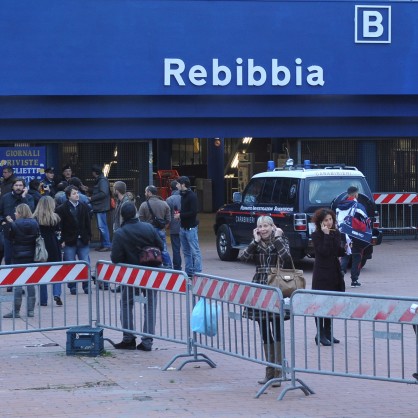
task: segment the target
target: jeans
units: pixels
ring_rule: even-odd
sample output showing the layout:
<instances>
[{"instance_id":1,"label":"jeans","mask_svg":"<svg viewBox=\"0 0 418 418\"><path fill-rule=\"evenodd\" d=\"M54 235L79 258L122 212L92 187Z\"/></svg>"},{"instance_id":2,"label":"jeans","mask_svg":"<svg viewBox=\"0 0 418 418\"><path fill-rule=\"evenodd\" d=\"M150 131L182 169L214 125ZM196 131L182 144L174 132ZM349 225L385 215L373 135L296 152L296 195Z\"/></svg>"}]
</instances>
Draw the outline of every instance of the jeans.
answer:
<instances>
[{"instance_id":1,"label":"jeans","mask_svg":"<svg viewBox=\"0 0 418 418\"><path fill-rule=\"evenodd\" d=\"M360 274L362 257L363 256L364 244L353 238L353 241L351 251L352 252L351 257L351 282L357 282ZM346 274L348 264L350 259L350 255L344 255L341 260L341 270Z\"/></svg>"},{"instance_id":2,"label":"jeans","mask_svg":"<svg viewBox=\"0 0 418 418\"><path fill-rule=\"evenodd\" d=\"M48 286L51 286L49 285L40 285L40 292L39 290L40 296L40 301L41 305L43 305L47 304L48 300ZM61 296L61 283L57 283L52 285L53 296Z\"/></svg>"},{"instance_id":3,"label":"jeans","mask_svg":"<svg viewBox=\"0 0 418 418\"><path fill-rule=\"evenodd\" d=\"M107 213L105 212L101 212L99 213L95 213L96 217L97 225L98 228L100 233L101 247L111 248L110 236L108 227L107 222Z\"/></svg>"},{"instance_id":4,"label":"jeans","mask_svg":"<svg viewBox=\"0 0 418 418\"><path fill-rule=\"evenodd\" d=\"M143 325L142 332L148 334L154 335L155 333L156 312L157 306L157 292L149 289L141 289L141 291L145 297L143 317ZM139 295L139 289L135 289L127 286L122 286L121 298L120 302L121 308L120 317L122 328L134 330L133 310L134 304L134 293ZM153 338L149 336L141 336L142 342L145 347L151 348L153 342ZM132 342L136 337L132 334L127 332L123 332L123 341L127 343Z\"/></svg>"},{"instance_id":5,"label":"jeans","mask_svg":"<svg viewBox=\"0 0 418 418\"><path fill-rule=\"evenodd\" d=\"M173 269L176 270L181 270L181 264L182 262L180 250L181 246L180 239L180 235L178 234L170 234L173 258Z\"/></svg>"},{"instance_id":6,"label":"jeans","mask_svg":"<svg viewBox=\"0 0 418 418\"><path fill-rule=\"evenodd\" d=\"M86 261L90 266L90 260L89 253L90 249L88 244L85 244L78 238L76 246L69 246L65 245L63 253L63 261L76 261L76 257L78 257L78 260ZM68 288L76 290L76 282L72 282L68 284ZM83 290L88 289L88 282L86 281L82 283Z\"/></svg>"},{"instance_id":7,"label":"jeans","mask_svg":"<svg viewBox=\"0 0 418 418\"><path fill-rule=\"evenodd\" d=\"M189 229L181 228L180 231L180 240L185 262L185 270L188 276L193 276L194 273L198 273L202 271L202 266L201 255L198 238L198 226Z\"/></svg>"},{"instance_id":8,"label":"jeans","mask_svg":"<svg viewBox=\"0 0 418 418\"><path fill-rule=\"evenodd\" d=\"M162 240L164 245L164 248L162 252L162 256L163 266L167 268L172 268L172 262L169 254L167 250L166 236L165 229L159 229L154 227L158 234Z\"/></svg>"}]
</instances>

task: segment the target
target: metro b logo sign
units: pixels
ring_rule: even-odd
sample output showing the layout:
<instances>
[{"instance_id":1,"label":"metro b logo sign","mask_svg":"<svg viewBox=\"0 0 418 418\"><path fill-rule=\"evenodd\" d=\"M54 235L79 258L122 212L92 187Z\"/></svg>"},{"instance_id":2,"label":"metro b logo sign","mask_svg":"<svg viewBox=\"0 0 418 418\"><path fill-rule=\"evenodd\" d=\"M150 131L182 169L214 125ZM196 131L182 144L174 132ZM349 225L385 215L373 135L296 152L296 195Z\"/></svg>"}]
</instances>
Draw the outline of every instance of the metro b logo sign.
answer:
<instances>
[{"instance_id":1,"label":"metro b logo sign","mask_svg":"<svg viewBox=\"0 0 418 418\"><path fill-rule=\"evenodd\" d=\"M391 43L391 6L355 6L355 43Z\"/></svg>"}]
</instances>

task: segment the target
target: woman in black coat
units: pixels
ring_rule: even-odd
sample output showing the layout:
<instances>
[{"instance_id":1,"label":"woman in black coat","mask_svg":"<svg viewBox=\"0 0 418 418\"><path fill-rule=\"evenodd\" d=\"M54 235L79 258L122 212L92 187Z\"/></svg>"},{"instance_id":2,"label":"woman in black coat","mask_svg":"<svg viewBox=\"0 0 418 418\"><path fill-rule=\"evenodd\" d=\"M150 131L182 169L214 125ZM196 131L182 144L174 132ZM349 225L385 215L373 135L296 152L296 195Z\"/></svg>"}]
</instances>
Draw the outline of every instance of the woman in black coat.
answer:
<instances>
[{"instance_id":1,"label":"woman in black coat","mask_svg":"<svg viewBox=\"0 0 418 418\"><path fill-rule=\"evenodd\" d=\"M315 212L312 220L315 224L316 228L312 235L312 240L315 252L315 259L312 282L312 289L316 290L335 291L345 291L345 286L340 264L339 257L344 255L345 252L341 245L341 234L337 228L336 217L335 213L331 209L325 208L321 208ZM316 345L320 343L326 346L331 346L331 339L335 344L340 342L332 336L331 318L316 318L317 334L315 338Z\"/></svg>"},{"instance_id":2,"label":"woman in black coat","mask_svg":"<svg viewBox=\"0 0 418 418\"><path fill-rule=\"evenodd\" d=\"M62 254L61 247L59 243L57 235L60 230L60 217L55 212L55 202L53 198L49 196L43 196L39 201L32 218L36 219L39 225L41 235L44 239L46 249L48 253L48 257L47 262L58 262L62 261ZM61 283L54 283L52 286L54 300L59 307L63 305L61 298ZM40 285L40 306L47 306L48 298L48 285Z\"/></svg>"},{"instance_id":3,"label":"woman in black coat","mask_svg":"<svg viewBox=\"0 0 418 418\"><path fill-rule=\"evenodd\" d=\"M12 243L12 264L29 264L34 263L36 240L39 230L38 222L32 218L32 212L27 204L20 204L16 207L15 214L15 222L11 216L6 216L5 233L5 237L9 239ZM22 302L22 286L16 286L14 289L14 311L3 316L3 318L20 318L20 310ZM27 294L27 317L34 317L34 310L36 298L35 285L26 286Z\"/></svg>"}]
</instances>

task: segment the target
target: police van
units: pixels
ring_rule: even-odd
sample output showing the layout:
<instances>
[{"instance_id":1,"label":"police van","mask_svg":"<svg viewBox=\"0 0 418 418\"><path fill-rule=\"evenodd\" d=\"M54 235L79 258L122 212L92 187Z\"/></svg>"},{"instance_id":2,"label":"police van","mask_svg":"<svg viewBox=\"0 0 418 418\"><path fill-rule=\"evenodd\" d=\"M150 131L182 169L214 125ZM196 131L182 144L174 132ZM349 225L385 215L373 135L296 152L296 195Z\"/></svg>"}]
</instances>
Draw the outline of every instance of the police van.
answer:
<instances>
[{"instance_id":1,"label":"police van","mask_svg":"<svg viewBox=\"0 0 418 418\"><path fill-rule=\"evenodd\" d=\"M369 203L370 210L368 214L376 226L377 219L374 218L376 212L372 194L365 177L356 167L335 164L327 165L291 166L254 175L242 193L236 191L233 195L233 203L224 205L216 212L216 222L214 226L218 256L221 260L232 261L236 259L240 250L246 247L253 238L253 230L256 226L257 218L262 215L268 215L272 217L276 225L282 229L289 240L292 257L296 259L314 256L314 251L310 236L315 229L315 225L310 219L317 208L330 207L336 197L347 191L349 186L355 186ZM367 259L371 257L373 249L370 245L364 255L363 266ZM373 234L382 234L375 228Z\"/></svg>"}]
</instances>

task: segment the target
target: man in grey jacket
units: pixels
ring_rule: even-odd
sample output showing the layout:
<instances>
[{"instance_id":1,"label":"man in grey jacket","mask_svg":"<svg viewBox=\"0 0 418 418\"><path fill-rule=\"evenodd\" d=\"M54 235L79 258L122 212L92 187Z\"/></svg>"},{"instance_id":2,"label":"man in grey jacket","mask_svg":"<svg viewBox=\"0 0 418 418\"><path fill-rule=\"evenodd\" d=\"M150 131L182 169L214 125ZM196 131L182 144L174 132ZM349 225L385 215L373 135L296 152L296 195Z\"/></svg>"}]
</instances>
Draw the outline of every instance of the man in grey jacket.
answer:
<instances>
[{"instance_id":1,"label":"man in grey jacket","mask_svg":"<svg viewBox=\"0 0 418 418\"><path fill-rule=\"evenodd\" d=\"M108 180L104 175L100 166L98 165L93 165L92 170L92 174L95 180L90 200L96 219L100 235L101 246L96 250L101 252L110 251L111 244L109 231L107 223L107 213L110 209L110 188Z\"/></svg>"},{"instance_id":2,"label":"man in grey jacket","mask_svg":"<svg viewBox=\"0 0 418 418\"><path fill-rule=\"evenodd\" d=\"M180 248L181 250L180 237L180 219L176 219L174 215L180 212L181 206L181 197L180 192L177 188L177 181L173 180L170 185L172 190L171 195L166 200L166 201L170 208L171 213L170 230L170 237L172 249L173 259L173 268L176 270L181 270L181 264L182 262Z\"/></svg>"},{"instance_id":3,"label":"man in grey jacket","mask_svg":"<svg viewBox=\"0 0 418 418\"><path fill-rule=\"evenodd\" d=\"M166 202L158 195L158 191L156 187L152 185L150 185L145 188L145 194L147 201L142 203L139 209L139 219L143 222L151 223L165 245L162 253L163 267L168 268L172 268L172 264L170 256L167 250L165 227L171 222L170 208Z\"/></svg>"}]
</instances>

